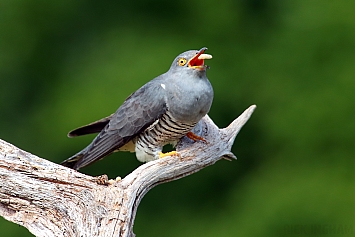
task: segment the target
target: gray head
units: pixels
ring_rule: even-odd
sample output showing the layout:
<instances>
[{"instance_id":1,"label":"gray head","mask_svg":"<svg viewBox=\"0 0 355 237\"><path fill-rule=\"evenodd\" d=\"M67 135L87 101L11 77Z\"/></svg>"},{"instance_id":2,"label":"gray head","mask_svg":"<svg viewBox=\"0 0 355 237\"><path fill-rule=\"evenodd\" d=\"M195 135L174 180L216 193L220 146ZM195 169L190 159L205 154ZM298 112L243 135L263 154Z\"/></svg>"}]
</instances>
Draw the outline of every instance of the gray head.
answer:
<instances>
[{"instance_id":1,"label":"gray head","mask_svg":"<svg viewBox=\"0 0 355 237\"><path fill-rule=\"evenodd\" d=\"M175 72L177 71L181 73L199 73L197 74L203 73L203 75L208 67L208 66L204 64L204 60L206 59L210 59L213 57L212 56L208 54L204 54L204 51L208 49L205 47L199 50L190 50L183 53L182 53L175 58L169 70L171 72Z\"/></svg>"}]
</instances>

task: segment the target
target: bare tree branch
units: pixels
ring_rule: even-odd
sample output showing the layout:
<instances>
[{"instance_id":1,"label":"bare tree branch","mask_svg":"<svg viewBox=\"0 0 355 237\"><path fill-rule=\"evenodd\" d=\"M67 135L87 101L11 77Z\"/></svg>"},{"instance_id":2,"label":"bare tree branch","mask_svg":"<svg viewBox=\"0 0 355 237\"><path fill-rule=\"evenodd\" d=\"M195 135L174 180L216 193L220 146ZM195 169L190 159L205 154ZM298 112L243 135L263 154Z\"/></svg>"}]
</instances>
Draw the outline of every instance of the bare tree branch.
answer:
<instances>
[{"instance_id":1,"label":"bare tree branch","mask_svg":"<svg viewBox=\"0 0 355 237\"><path fill-rule=\"evenodd\" d=\"M118 180L103 185L97 183L105 181L104 177L92 177L43 159L24 151L0 139L0 215L6 219L25 227L36 236L88 236L92 237L105 236L135 236L133 232L133 226L136 213L140 201L147 192L158 184L178 179L196 172L214 163L222 158L231 159L235 158L231 151L234 140L240 130L250 117L256 107L252 105L226 128L220 130L208 116L204 117L193 130L194 133L205 138L207 142L193 142L185 137L179 142L176 148L180 156L173 156L149 162L140 166L122 180Z\"/></svg>"}]
</instances>

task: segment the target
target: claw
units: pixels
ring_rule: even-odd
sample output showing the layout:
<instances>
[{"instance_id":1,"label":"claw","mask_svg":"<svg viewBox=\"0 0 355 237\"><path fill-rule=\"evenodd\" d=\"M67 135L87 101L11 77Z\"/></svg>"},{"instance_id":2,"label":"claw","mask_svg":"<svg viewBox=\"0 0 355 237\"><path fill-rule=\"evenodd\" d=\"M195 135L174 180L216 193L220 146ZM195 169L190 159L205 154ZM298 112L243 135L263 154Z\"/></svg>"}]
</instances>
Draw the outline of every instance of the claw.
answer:
<instances>
[{"instance_id":1,"label":"claw","mask_svg":"<svg viewBox=\"0 0 355 237\"><path fill-rule=\"evenodd\" d=\"M191 132L188 132L186 135L186 136L195 142L198 141L196 140L203 141L204 143L208 143L207 142L204 138L197 135Z\"/></svg>"},{"instance_id":2,"label":"claw","mask_svg":"<svg viewBox=\"0 0 355 237\"><path fill-rule=\"evenodd\" d=\"M180 155L181 154L177 153L177 151L173 151L165 153L159 152L159 159L163 158L167 156L176 156L180 157Z\"/></svg>"}]
</instances>

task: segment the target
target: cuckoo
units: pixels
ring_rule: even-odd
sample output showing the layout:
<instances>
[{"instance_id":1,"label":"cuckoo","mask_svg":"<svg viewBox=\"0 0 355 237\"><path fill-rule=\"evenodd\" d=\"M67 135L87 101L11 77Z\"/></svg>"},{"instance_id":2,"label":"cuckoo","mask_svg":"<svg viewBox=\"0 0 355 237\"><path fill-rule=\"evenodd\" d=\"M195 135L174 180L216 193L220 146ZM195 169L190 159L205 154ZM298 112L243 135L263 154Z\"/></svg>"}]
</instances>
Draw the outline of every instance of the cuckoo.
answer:
<instances>
[{"instance_id":1,"label":"cuckoo","mask_svg":"<svg viewBox=\"0 0 355 237\"><path fill-rule=\"evenodd\" d=\"M167 144L174 144L185 135L194 140L205 140L189 131L209 112L213 99L213 89L206 75L206 70L208 66L204 64L204 60L213 58L212 56L204 53L207 48L203 48L199 50L190 50L180 54L174 60L169 70L165 73L151 80L129 96L118 109L115 113L107 117L87 125L78 128L69 132L68 136L71 137L94 133L99 133L88 146L60 164L77 170L107 156L116 151L126 151L135 152L138 160L142 162L151 161L169 155L179 155L176 151L166 153L162 153L162 147Z\"/></svg>"}]
</instances>

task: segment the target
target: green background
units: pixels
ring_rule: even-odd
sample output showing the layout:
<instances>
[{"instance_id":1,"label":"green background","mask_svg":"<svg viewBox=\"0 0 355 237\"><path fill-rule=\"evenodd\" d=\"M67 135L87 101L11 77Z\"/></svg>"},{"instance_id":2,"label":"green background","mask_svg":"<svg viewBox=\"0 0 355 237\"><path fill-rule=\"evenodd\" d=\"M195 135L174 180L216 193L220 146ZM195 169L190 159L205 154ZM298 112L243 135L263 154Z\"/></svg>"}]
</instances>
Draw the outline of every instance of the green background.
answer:
<instances>
[{"instance_id":1,"label":"green background","mask_svg":"<svg viewBox=\"0 0 355 237\"><path fill-rule=\"evenodd\" d=\"M69 130L113 113L129 94L154 77L167 71L173 59L181 52L206 46L214 58L206 63L212 68L207 72L215 91L215 97L209 116L221 127L225 127L252 103L259 107L237 137L233 149L239 160L231 162L223 160L191 176L154 188L144 198L138 209L134 230L137 236L243 236L355 236L355 230L355 53L355 0L326 1L307 0L287 1L281 0L171 1L155 0L151 1L15 0L0 0L0 138L36 155L58 163L86 146L94 136L70 139L65 136ZM140 165L133 153L117 153L80 171L93 175L108 174L110 178L124 176ZM32 236L26 229L0 218L1 236Z\"/></svg>"}]
</instances>

